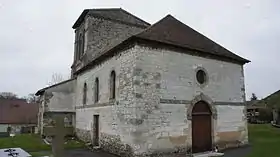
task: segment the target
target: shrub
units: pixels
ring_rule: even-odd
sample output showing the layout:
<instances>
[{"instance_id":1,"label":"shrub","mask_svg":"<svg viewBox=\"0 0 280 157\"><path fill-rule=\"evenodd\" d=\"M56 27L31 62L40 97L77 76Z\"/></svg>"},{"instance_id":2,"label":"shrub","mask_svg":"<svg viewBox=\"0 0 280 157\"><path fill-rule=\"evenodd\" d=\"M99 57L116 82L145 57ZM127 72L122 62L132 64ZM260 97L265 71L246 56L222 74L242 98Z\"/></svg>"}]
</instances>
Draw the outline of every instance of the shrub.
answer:
<instances>
[{"instance_id":1,"label":"shrub","mask_svg":"<svg viewBox=\"0 0 280 157\"><path fill-rule=\"evenodd\" d=\"M273 119L272 111L269 109L259 109L259 113L258 120L267 122L271 122Z\"/></svg>"}]
</instances>

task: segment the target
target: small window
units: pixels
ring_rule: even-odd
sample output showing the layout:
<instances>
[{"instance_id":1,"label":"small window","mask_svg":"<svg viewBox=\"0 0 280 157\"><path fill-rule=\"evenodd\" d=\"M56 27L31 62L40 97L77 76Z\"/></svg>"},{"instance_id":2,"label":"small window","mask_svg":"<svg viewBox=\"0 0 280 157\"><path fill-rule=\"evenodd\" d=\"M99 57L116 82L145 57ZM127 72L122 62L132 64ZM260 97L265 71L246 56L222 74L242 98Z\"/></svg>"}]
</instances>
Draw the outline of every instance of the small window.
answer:
<instances>
[{"instance_id":1,"label":"small window","mask_svg":"<svg viewBox=\"0 0 280 157\"><path fill-rule=\"evenodd\" d=\"M97 77L95 80L95 87L94 85L95 91L94 90L95 95L94 93L95 100L94 98L96 104L99 100L99 80Z\"/></svg>"},{"instance_id":2,"label":"small window","mask_svg":"<svg viewBox=\"0 0 280 157\"><path fill-rule=\"evenodd\" d=\"M79 37L78 48L78 53L80 59L82 56L84 47L83 46L83 36L81 33Z\"/></svg>"},{"instance_id":3,"label":"small window","mask_svg":"<svg viewBox=\"0 0 280 157\"><path fill-rule=\"evenodd\" d=\"M85 105L87 100L87 85L88 84L84 83L83 92L83 105Z\"/></svg>"},{"instance_id":4,"label":"small window","mask_svg":"<svg viewBox=\"0 0 280 157\"><path fill-rule=\"evenodd\" d=\"M115 99L116 95L116 76L115 71L112 71L110 75L110 99Z\"/></svg>"},{"instance_id":5,"label":"small window","mask_svg":"<svg viewBox=\"0 0 280 157\"><path fill-rule=\"evenodd\" d=\"M78 60L79 58L79 40L76 40L75 47L75 52L76 56L75 54L75 60Z\"/></svg>"},{"instance_id":6,"label":"small window","mask_svg":"<svg viewBox=\"0 0 280 157\"><path fill-rule=\"evenodd\" d=\"M85 30L83 30L83 34L82 43L82 54L86 53L85 52Z\"/></svg>"},{"instance_id":7,"label":"small window","mask_svg":"<svg viewBox=\"0 0 280 157\"><path fill-rule=\"evenodd\" d=\"M203 84L205 83L207 78L205 77L207 77L205 71L201 70L198 70L196 74L196 78L198 82L198 83Z\"/></svg>"}]
</instances>

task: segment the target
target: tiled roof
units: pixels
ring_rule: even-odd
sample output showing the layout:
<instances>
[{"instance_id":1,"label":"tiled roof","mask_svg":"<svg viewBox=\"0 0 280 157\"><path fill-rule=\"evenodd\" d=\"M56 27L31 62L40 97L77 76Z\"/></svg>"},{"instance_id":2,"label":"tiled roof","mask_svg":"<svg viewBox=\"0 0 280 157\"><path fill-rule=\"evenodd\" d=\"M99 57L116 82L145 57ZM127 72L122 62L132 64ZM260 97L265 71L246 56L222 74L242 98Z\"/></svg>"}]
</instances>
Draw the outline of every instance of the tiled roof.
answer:
<instances>
[{"instance_id":1,"label":"tiled roof","mask_svg":"<svg viewBox=\"0 0 280 157\"><path fill-rule=\"evenodd\" d=\"M0 98L0 124L37 124L37 115L39 107L38 104L32 103L28 103L23 99L8 99Z\"/></svg>"}]
</instances>

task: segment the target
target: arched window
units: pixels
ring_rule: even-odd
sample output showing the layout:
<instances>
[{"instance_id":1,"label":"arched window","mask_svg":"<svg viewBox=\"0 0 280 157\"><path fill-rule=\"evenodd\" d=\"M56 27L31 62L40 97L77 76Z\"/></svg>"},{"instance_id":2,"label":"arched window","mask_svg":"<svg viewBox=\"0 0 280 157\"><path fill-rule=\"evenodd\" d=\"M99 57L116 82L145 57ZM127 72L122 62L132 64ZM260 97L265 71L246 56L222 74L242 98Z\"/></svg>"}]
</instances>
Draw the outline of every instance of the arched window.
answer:
<instances>
[{"instance_id":1,"label":"arched window","mask_svg":"<svg viewBox=\"0 0 280 157\"><path fill-rule=\"evenodd\" d=\"M97 77L95 80L95 84L94 89L95 87L94 95L94 99L95 97L94 101L97 102L99 101L99 80Z\"/></svg>"},{"instance_id":2,"label":"arched window","mask_svg":"<svg viewBox=\"0 0 280 157\"><path fill-rule=\"evenodd\" d=\"M110 75L110 99L115 99L116 95L116 75L115 71L112 71Z\"/></svg>"},{"instance_id":3,"label":"arched window","mask_svg":"<svg viewBox=\"0 0 280 157\"><path fill-rule=\"evenodd\" d=\"M87 85L88 84L84 83L83 92L83 105L85 105L87 100Z\"/></svg>"}]
</instances>

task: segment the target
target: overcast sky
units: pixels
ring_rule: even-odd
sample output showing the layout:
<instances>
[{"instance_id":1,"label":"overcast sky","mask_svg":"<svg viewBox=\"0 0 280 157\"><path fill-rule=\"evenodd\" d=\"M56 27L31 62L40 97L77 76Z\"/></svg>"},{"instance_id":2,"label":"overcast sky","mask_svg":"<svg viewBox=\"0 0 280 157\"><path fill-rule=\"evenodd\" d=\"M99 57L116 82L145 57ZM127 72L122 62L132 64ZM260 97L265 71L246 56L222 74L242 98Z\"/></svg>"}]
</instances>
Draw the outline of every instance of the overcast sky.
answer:
<instances>
[{"instance_id":1,"label":"overcast sky","mask_svg":"<svg viewBox=\"0 0 280 157\"><path fill-rule=\"evenodd\" d=\"M0 91L6 91L13 92L21 96L36 92L37 90L46 86L48 81L50 81L53 73L60 73L66 77L70 74L70 67L72 63L73 55L73 50L74 32L71 27L82 11L86 8L113 7L122 8L152 24L159 20L168 14L172 15L186 24L207 36L233 52L252 61L251 63L245 65L245 79L247 98L254 92L260 97L264 97L280 89L280 68L278 68L280 53L280 9L279 11L280 1L276 0L200 0L193 1L187 0L143 0L139 1L125 0L52 0L45 1L37 0L0 0Z\"/></svg>"}]
</instances>

